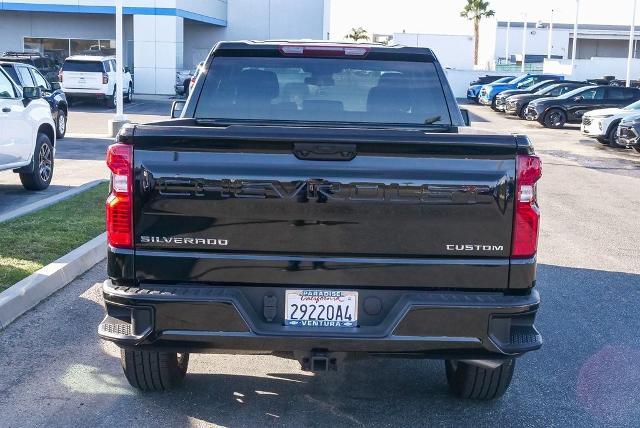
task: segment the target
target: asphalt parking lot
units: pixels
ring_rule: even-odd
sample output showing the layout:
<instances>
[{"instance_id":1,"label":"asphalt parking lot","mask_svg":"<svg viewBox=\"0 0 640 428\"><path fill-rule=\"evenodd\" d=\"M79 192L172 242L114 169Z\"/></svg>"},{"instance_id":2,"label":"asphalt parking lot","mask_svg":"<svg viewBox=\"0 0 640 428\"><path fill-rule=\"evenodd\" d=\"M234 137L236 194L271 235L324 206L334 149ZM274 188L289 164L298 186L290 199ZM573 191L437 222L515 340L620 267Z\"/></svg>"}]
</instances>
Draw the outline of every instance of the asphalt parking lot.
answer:
<instances>
[{"instance_id":1,"label":"asphalt parking lot","mask_svg":"<svg viewBox=\"0 0 640 428\"><path fill-rule=\"evenodd\" d=\"M0 333L0 425L9 427L46 426L255 426L259 425L332 426L640 426L640 310L640 233L635 214L640 202L640 153L610 149L580 135L576 129L546 130L533 123L507 119L481 106L468 106L478 129L529 134L544 163L544 175L539 188L543 219L539 255L538 287L543 299L537 325L545 340L543 349L519 359L512 387L501 400L490 402L460 401L447 394L443 364L438 361L368 360L346 364L340 374L314 376L300 371L297 363L269 356L193 356L183 388L164 394L140 394L129 387L120 371L117 348L97 340L96 327L102 316L99 286L107 274L101 263ZM90 150L102 150L102 142L96 140Z\"/></svg>"},{"instance_id":2,"label":"asphalt parking lot","mask_svg":"<svg viewBox=\"0 0 640 428\"><path fill-rule=\"evenodd\" d=\"M95 180L108 178L108 171L104 163L106 147L112 143L112 139L106 137L107 123L114 115L114 111L102 105L87 103L75 103L70 110L66 137L58 141L56 151L56 164L52 185L44 192L29 192L23 189L18 176L10 171L0 172L0 215L43 198L54 195ZM136 96L133 103L125 105L125 113L131 121L141 123L163 119L170 111L171 101L170 97L154 96Z\"/></svg>"}]
</instances>

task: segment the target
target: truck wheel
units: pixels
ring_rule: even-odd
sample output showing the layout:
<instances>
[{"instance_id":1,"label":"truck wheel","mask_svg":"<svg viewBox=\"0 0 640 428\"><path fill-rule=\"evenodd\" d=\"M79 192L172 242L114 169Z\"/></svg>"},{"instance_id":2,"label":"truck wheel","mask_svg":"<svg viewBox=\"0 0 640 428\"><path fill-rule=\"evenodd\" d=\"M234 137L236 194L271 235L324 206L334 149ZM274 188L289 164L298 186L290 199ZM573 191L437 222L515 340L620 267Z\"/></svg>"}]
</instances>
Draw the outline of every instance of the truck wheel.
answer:
<instances>
[{"instance_id":1,"label":"truck wheel","mask_svg":"<svg viewBox=\"0 0 640 428\"><path fill-rule=\"evenodd\" d=\"M605 137L596 137L596 140L600 143L604 145L609 145L609 142L607 138Z\"/></svg>"},{"instance_id":2,"label":"truck wheel","mask_svg":"<svg viewBox=\"0 0 640 428\"><path fill-rule=\"evenodd\" d=\"M130 84L129 84L127 92L124 98L124 102L127 103L131 103L133 100L133 86Z\"/></svg>"},{"instance_id":3,"label":"truck wheel","mask_svg":"<svg viewBox=\"0 0 640 428\"><path fill-rule=\"evenodd\" d=\"M53 176L54 162L54 155L53 146L47 134L39 133L37 137L33 158L33 171L26 173L20 173L19 176L22 184L25 189L38 191L43 190L49 187Z\"/></svg>"},{"instance_id":4,"label":"truck wheel","mask_svg":"<svg viewBox=\"0 0 640 428\"><path fill-rule=\"evenodd\" d=\"M106 104L107 108L113 109L116 108L117 99L116 94L116 87L114 87L113 95L111 96L107 96L106 100Z\"/></svg>"},{"instance_id":5,"label":"truck wheel","mask_svg":"<svg viewBox=\"0 0 640 428\"><path fill-rule=\"evenodd\" d=\"M457 396L461 398L485 400L497 399L505 393L510 384L513 374L515 366L515 360L511 359L504 362L501 366L494 369L477 367L463 362L452 360L446 360L445 365L448 385L451 391Z\"/></svg>"},{"instance_id":6,"label":"truck wheel","mask_svg":"<svg viewBox=\"0 0 640 428\"><path fill-rule=\"evenodd\" d=\"M56 123L56 138L59 139L63 139L66 133L67 118L66 114L64 110L60 109L58 112Z\"/></svg>"},{"instance_id":7,"label":"truck wheel","mask_svg":"<svg viewBox=\"0 0 640 428\"><path fill-rule=\"evenodd\" d=\"M567 118L565 113L560 109L555 108L550 110L544 117L544 126L549 128L556 129L562 128L566 124Z\"/></svg>"},{"instance_id":8,"label":"truck wheel","mask_svg":"<svg viewBox=\"0 0 640 428\"><path fill-rule=\"evenodd\" d=\"M640 153L640 145L635 145L634 144L633 149L639 153Z\"/></svg>"},{"instance_id":9,"label":"truck wheel","mask_svg":"<svg viewBox=\"0 0 640 428\"><path fill-rule=\"evenodd\" d=\"M189 359L189 354L181 354L161 352L128 350L121 348L121 364L126 377L131 386L143 391L154 391L159 392L169 390L178 386L182 381L186 375Z\"/></svg>"}]
</instances>

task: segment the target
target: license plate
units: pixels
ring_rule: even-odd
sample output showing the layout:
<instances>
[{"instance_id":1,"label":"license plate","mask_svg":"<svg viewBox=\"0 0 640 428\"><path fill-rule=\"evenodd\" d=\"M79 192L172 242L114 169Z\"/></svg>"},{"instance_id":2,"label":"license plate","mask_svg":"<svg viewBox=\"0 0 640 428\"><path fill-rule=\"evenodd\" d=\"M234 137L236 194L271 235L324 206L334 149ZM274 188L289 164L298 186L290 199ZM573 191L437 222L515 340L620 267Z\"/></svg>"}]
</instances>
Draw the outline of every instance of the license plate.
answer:
<instances>
[{"instance_id":1,"label":"license plate","mask_svg":"<svg viewBox=\"0 0 640 428\"><path fill-rule=\"evenodd\" d=\"M286 290L285 325L303 327L357 327L358 293L354 291L326 290Z\"/></svg>"}]
</instances>

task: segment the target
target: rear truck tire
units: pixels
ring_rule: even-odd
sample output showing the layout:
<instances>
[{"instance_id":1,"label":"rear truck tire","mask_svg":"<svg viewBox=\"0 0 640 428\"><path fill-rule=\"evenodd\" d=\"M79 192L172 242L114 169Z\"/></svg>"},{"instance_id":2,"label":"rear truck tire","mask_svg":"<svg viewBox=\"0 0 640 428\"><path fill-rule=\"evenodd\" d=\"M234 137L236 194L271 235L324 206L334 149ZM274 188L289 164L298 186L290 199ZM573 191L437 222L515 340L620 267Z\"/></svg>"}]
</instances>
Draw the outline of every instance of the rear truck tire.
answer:
<instances>
[{"instance_id":1,"label":"rear truck tire","mask_svg":"<svg viewBox=\"0 0 640 428\"><path fill-rule=\"evenodd\" d=\"M607 138L605 137L596 137L596 140L600 143L604 145L609 145L609 142Z\"/></svg>"},{"instance_id":2,"label":"rear truck tire","mask_svg":"<svg viewBox=\"0 0 640 428\"><path fill-rule=\"evenodd\" d=\"M131 386L142 391L149 391L158 392L167 391L176 388L183 380L187 371L189 359L189 354L180 354L164 352L145 351L122 349L120 357L123 370L126 377Z\"/></svg>"},{"instance_id":3,"label":"rear truck tire","mask_svg":"<svg viewBox=\"0 0 640 428\"><path fill-rule=\"evenodd\" d=\"M56 123L56 138L59 139L63 139L66 133L67 117L66 113L64 110L60 109L58 112Z\"/></svg>"},{"instance_id":4,"label":"rear truck tire","mask_svg":"<svg viewBox=\"0 0 640 428\"><path fill-rule=\"evenodd\" d=\"M124 97L124 102L127 103L131 103L133 100L133 88L132 84L129 84L126 95Z\"/></svg>"},{"instance_id":5,"label":"rear truck tire","mask_svg":"<svg viewBox=\"0 0 640 428\"><path fill-rule=\"evenodd\" d=\"M116 108L117 99L116 96L116 87L114 87L113 95L111 96L107 96L106 99L106 104L107 108L114 109Z\"/></svg>"},{"instance_id":6,"label":"rear truck tire","mask_svg":"<svg viewBox=\"0 0 640 428\"><path fill-rule=\"evenodd\" d=\"M492 369L480 367L463 362L454 360L445 360L445 364L447 380L450 389L453 394L460 398L483 400L490 400L500 398L506 391L510 385L515 367L515 359L506 360L501 366Z\"/></svg>"},{"instance_id":7,"label":"rear truck tire","mask_svg":"<svg viewBox=\"0 0 640 428\"><path fill-rule=\"evenodd\" d=\"M54 167L54 155L53 146L48 136L43 133L39 133L37 137L33 158L33 171L19 174L21 182L24 188L28 190L39 191L48 188L52 180Z\"/></svg>"},{"instance_id":8,"label":"rear truck tire","mask_svg":"<svg viewBox=\"0 0 640 428\"><path fill-rule=\"evenodd\" d=\"M633 149L639 153L640 153L640 145L635 145L634 144Z\"/></svg>"},{"instance_id":9,"label":"rear truck tire","mask_svg":"<svg viewBox=\"0 0 640 428\"><path fill-rule=\"evenodd\" d=\"M607 132L606 138L610 147L618 149L627 149L627 146L623 144L620 144L619 139L617 135L617 130L619 123L619 121L611 124Z\"/></svg>"},{"instance_id":10,"label":"rear truck tire","mask_svg":"<svg viewBox=\"0 0 640 428\"><path fill-rule=\"evenodd\" d=\"M546 113L544 117L544 126L548 128L554 129L558 129L562 128L566 124L567 118L566 113L562 110L557 108L553 108Z\"/></svg>"}]
</instances>

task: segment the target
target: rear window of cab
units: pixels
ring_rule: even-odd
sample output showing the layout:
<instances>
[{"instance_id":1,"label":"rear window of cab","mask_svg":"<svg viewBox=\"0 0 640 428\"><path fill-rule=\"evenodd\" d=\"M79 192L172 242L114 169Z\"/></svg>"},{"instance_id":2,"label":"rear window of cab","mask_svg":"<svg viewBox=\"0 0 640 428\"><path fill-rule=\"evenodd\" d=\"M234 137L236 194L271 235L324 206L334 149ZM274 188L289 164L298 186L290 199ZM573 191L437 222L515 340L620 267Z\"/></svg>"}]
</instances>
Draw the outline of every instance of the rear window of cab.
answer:
<instances>
[{"instance_id":1,"label":"rear window of cab","mask_svg":"<svg viewBox=\"0 0 640 428\"><path fill-rule=\"evenodd\" d=\"M276 121L411 125L451 125L451 120L442 86L433 63L387 60L299 57L221 57L214 58L205 80L203 90L195 109L195 117L199 119Z\"/></svg>"}]
</instances>

